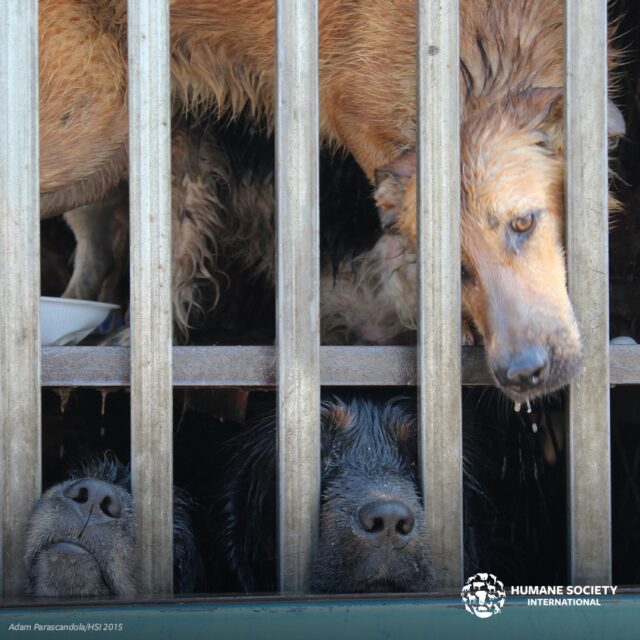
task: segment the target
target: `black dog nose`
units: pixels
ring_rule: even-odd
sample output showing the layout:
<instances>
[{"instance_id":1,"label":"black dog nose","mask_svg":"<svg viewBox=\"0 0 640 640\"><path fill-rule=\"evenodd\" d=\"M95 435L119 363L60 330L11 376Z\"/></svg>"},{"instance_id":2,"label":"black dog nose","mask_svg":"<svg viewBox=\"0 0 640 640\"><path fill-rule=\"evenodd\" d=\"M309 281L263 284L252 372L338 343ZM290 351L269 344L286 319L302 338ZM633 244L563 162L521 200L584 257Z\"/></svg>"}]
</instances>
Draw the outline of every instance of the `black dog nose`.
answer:
<instances>
[{"instance_id":1,"label":"black dog nose","mask_svg":"<svg viewBox=\"0 0 640 640\"><path fill-rule=\"evenodd\" d=\"M72 483L66 488L63 493L66 498L75 506L76 510L89 514L90 513L97 517L101 516L114 519L120 518L122 514L122 503L115 491L113 486L100 480L89 478L84 478Z\"/></svg>"},{"instance_id":2,"label":"black dog nose","mask_svg":"<svg viewBox=\"0 0 640 640\"><path fill-rule=\"evenodd\" d=\"M415 518L411 509L401 501L393 500L379 500L368 503L358 510L358 520L363 530L377 538L389 537L402 539L413 531L415 523Z\"/></svg>"},{"instance_id":3,"label":"black dog nose","mask_svg":"<svg viewBox=\"0 0 640 640\"><path fill-rule=\"evenodd\" d=\"M545 380L548 369L548 360L543 350L539 349L531 349L513 358L506 366L498 366L494 368L494 372L500 384L506 387L512 387L522 391L540 386Z\"/></svg>"}]
</instances>

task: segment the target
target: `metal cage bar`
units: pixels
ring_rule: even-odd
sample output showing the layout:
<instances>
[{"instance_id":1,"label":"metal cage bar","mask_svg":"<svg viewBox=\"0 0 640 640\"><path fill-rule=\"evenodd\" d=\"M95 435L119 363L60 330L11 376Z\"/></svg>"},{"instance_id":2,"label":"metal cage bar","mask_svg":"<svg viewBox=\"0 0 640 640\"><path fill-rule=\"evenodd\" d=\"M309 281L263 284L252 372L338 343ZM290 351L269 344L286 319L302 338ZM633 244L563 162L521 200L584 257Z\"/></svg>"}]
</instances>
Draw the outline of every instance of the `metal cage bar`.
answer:
<instances>
[{"instance_id":1,"label":"metal cage bar","mask_svg":"<svg viewBox=\"0 0 640 640\"><path fill-rule=\"evenodd\" d=\"M603 0L565 0L565 40L566 84L565 121L566 192L569 289L584 344L583 366L570 388L568 456L569 528L569 581L574 584L611 584L611 505L608 314L608 209L607 205L608 179L607 152L607 3Z\"/></svg>"},{"instance_id":2,"label":"metal cage bar","mask_svg":"<svg viewBox=\"0 0 640 640\"><path fill-rule=\"evenodd\" d=\"M318 537L320 477L319 380L319 198L318 165L319 161L317 0L278 0L276 12L277 73L276 84L277 303L278 474L278 573L279 589L284 592L302 592L310 590L309 579Z\"/></svg>"},{"instance_id":3,"label":"metal cage bar","mask_svg":"<svg viewBox=\"0 0 640 640\"><path fill-rule=\"evenodd\" d=\"M131 271L131 367L126 350L93 348L95 363L84 349L46 349L42 384L82 384L131 385L133 486L145 593L172 591L172 354L177 353L176 385L278 385L279 543L279 585L284 592L307 592L318 531L319 475L319 384L419 384L423 493L430 506L427 517L439 588L459 587L462 577L462 480L459 240L459 147L458 0L420 0L418 7L419 38L418 127L420 331L417 376L412 348L325 348L321 378L318 332L318 169L317 0L277 0L277 65L278 335L276 353L266 347L241 347L211 365L213 348L171 349L171 281L169 23L168 1L129 0ZM608 584L611 580L611 500L609 425L609 383L640 383L640 347L608 347L607 101L607 21L605 0L566 0L566 190L569 287L584 342L584 367L571 386L569 409L569 530L571 583ZM0 572L4 595L19 595L23 589L22 542L31 503L41 492L38 306L39 289L37 0L4 0L0 22L0 113L5 125L0 128L0 228L2 319L0 326L0 494ZM477 351L470 351L467 385L489 381ZM107 368L96 373L95 362Z\"/></svg>"},{"instance_id":4,"label":"metal cage bar","mask_svg":"<svg viewBox=\"0 0 640 640\"><path fill-rule=\"evenodd\" d=\"M39 341L39 299L40 277L39 248L38 34L38 0L7 0L0 11L0 120L0 200L2 207L0 214L0 297L2 301L2 321L0 325L0 458L2 462L0 473L0 573L3 593L7 596L21 594L24 586L23 548L26 525L33 501L41 494L41 419Z\"/></svg>"},{"instance_id":5,"label":"metal cage bar","mask_svg":"<svg viewBox=\"0 0 640 640\"><path fill-rule=\"evenodd\" d=\"M463 578L461 357L460 264L459 218L460 214L459 103L459 4L457 0L423 0L418 3L418 161L419 301L418 374L420 429L419 451L421 460L423 493L429 534L438 588L458 588Z\"/></svg>"},{"instance_id":6,"label":"metal cage bar","mask_svg":"<svg viewBox=\"0 0 640 640\"><path fill-rule=\"evenodd\" d=\"M173 347L173 385L181 387L198 386L227 387L270 387L275 385L275 349L269 346L218 346L214 347ZM411 346L320 346L320 380L322 385L335 386L412 386L416 384L416 350ZM48 387L127 387L130 382L129 350L125 347L45 347L42 351L42 385ZM612 345L610 349L610 381L612 385L640 385L640 346ZM492 385L493 381L487 369L482 347L462 347L462 384L466 386Z\"/></svg>"},{"instance_id":7,"label":"metal cage bar","mask_svg":"<svg viewBox=\"0 0 640 640\"><path fill-rule=\"evenodd\" d=\"M143 593L171 593L173 584L172 433L172 326L171 303L171 218L169 12L167 0L129 0L128 19L130 157L131 301L131 407L132 485L138 527L136 541L141 567Z\"/></svg>"}]
</instances>

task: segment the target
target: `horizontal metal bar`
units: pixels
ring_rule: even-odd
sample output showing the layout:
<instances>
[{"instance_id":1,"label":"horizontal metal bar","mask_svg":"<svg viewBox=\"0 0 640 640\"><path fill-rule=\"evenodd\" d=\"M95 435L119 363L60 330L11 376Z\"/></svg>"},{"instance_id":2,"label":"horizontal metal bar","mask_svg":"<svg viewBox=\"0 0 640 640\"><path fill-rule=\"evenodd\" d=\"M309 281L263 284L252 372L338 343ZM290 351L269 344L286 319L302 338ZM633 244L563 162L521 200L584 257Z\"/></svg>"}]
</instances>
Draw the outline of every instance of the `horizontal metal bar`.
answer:
<instances>
[{"instance_id":1,"label":"horizontal metal bar","mask_svg":"<svg viewBox=\"0 0 640 640\"><path fill-rule=\"evenodd\" d=\"M275 386L275 351L273 347L173 347L173 385L180 387L270 387ZM416 351L414 347L320 347L320 383L326 386L411 386L416 384ZM42 352L42 385L47 387L129 387L129 349L125 347L43 347ZM611 345L610 350L611 371L610 378L611 384L640 384L640 345ZM484 361L484 353L482 347L462 347L462 384L466 386L490 385L494 384Z\"/></svg>"},{"instance_id":2,"label":"horizontal metal bar","mask_svg":"<svg viewBox=\"0 0 640 640\"><path fill-rule=\"evenodd\" d=\"M611 345L609 348L609 360L610 366L609 381L611 385L640 385L640 345Z\"/></svg>"},{"instance_id":3,"label":"horizontal metal bar","mask_svg":"<svg viewBox=\"0 0 640 640\"><path fill-rule=\"evenodd\" d=\"M173 347L173 386L191 387L206 386L273 387L276 383L274 346L217 346L213 347ZM321 347L321 384L340 386L404 386L416 384L416 349L411 347ZM42 364L42 385L50 387L77 386L102 387L120 387L129 385L129 349L122 347L49 347L43 349ZM468 347L463 354L464 380L466 384L491 384L484 362L482 349Z\"/></svg>"},{"instance_id":4,"label":"horizontal metal bar","mask_svg":"<svg viewBox=\"0 0 640 640\"><path fill-rule=\"evenodd\" d=\"M265 346L217 346L213 347L173 347L173 385L178 386L275 386L275 347ZM364 385L369 386L416 385L416 349L411 347L326 347L321 347L321 385L350 386ZM129 349L121 347L48 347L43 349L42 362L42 385L50 387L73 386L106 387L129 386ZM485 366L482 348L463 348L463 383L473 385L492 384Z\"/></svg>"},{"instance_id":5,"label":"horizontal metal bar","mask_svg":"<svg viewBox=\"0 0 640 640\"><path fill-rule=\"evenodd\" d=\"M216 346L212 347L173 347L173 385L183 387L215 386L220 387L270 387L275 385L275 350L269 346ZM411 386L416 384L416 350L412 347L334 347L324 346L320 348L321 368L321 384L327 386ZM129 385L129 349L122 347L44 347L42 351L42 385L48 387L125 387ZM612 385L640 385L640 346L612 345L610 349L610 381ZM462 383L466 386L492 385L493 381L485 365L483 349L478 347L462 347Z\"/></svg>"}]
</instances>

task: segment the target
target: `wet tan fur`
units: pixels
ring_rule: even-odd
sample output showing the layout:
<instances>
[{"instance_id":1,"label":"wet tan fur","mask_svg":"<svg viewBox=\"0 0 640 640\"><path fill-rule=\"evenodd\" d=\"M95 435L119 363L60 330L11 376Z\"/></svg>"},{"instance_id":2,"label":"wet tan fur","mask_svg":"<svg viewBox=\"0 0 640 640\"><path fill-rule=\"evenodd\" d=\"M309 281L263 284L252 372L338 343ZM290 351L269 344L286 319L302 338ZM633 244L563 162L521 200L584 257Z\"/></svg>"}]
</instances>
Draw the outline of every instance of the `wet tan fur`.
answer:
<instances>
[{"instance_id":1,"label":"wet tan fur","mask_svg":"<svg viewBox=\"0 0 640 640\"><path fill-rule=\"evenodd\" d=\"M580 357L579 335L567 295L562 243L563 228L562 127L556 94L537 90L563 87L563 2L559 0L461 0L462 172L462 258L471 277L463 283L464 311L469 314L486 342L489 362L513 358L525 344L541 344L558 356L553 388L564 384L575 373ZM40 1L42 203L45 216L101 198L126 172L126 0L44 0ZM416 124L415 95L415 3L408 0L321 0L319 13L321 134L325 142L348 149L373 181L377 167L387 166L379 175L378 203L410 245L416 238L415 175L394 177L394 160L415 146ZM274 107L274 0L171 0L172 80L177 109L215 109L233 115L247 109L271 126ZM531 242L519 252L505 251L502 232L513 218L531 206L543 212Z\"/></svg>"}]
</instances>

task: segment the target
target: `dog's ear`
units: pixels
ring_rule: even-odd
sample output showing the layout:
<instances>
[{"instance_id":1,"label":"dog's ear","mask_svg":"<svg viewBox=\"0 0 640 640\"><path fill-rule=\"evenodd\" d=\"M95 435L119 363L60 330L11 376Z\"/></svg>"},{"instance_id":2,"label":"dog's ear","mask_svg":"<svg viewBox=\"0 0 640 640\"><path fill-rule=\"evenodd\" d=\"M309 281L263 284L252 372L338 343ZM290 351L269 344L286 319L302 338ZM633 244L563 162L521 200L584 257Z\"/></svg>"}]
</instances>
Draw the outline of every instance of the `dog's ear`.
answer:
<instances>
[{"instance_id":1,"label":"dog's ear","mask_svg":"<svg viewBox=\"0 0 640 640\"><path fill-rule=\"evenodd\" d=\"M519 94L515 102L515 110L521 126L529 126L543 135L542 144L555 152L561 153L564 146L564 129L563 125L564 113L564 97L562 88L533 88ZM612 139L625 135L625 123L621 111L609 98L607 105L607 136Z\"/></svg>"},{"instance_id":2,"label":"dog's ear","mask_svg":"<svg viewBox=\"0 0 640 640\"><path fill-rule=\"evenodd\" d=\"M540 135L539 145L561 155L564 144L563 114L564 110L564 98L562 88L551 88L532 88L521 92L509 99L509 106L513 111L516 121L520 127L533 131Z\"/></svg>"},{"instance_id":3,"label":"dog's ear","mask_svg":"<svg viewBox=\"0 0 640 640\"><path fill-rule=\"evenodd\" d=\"M406 151L389 163L375 170L374 174L376 187L375 198L379 213L382 227L386 229L394 226L398 219L402 210L405 191L407 185L416 172L416 152L414 148Z\"/></svg>"}]
</instances>

